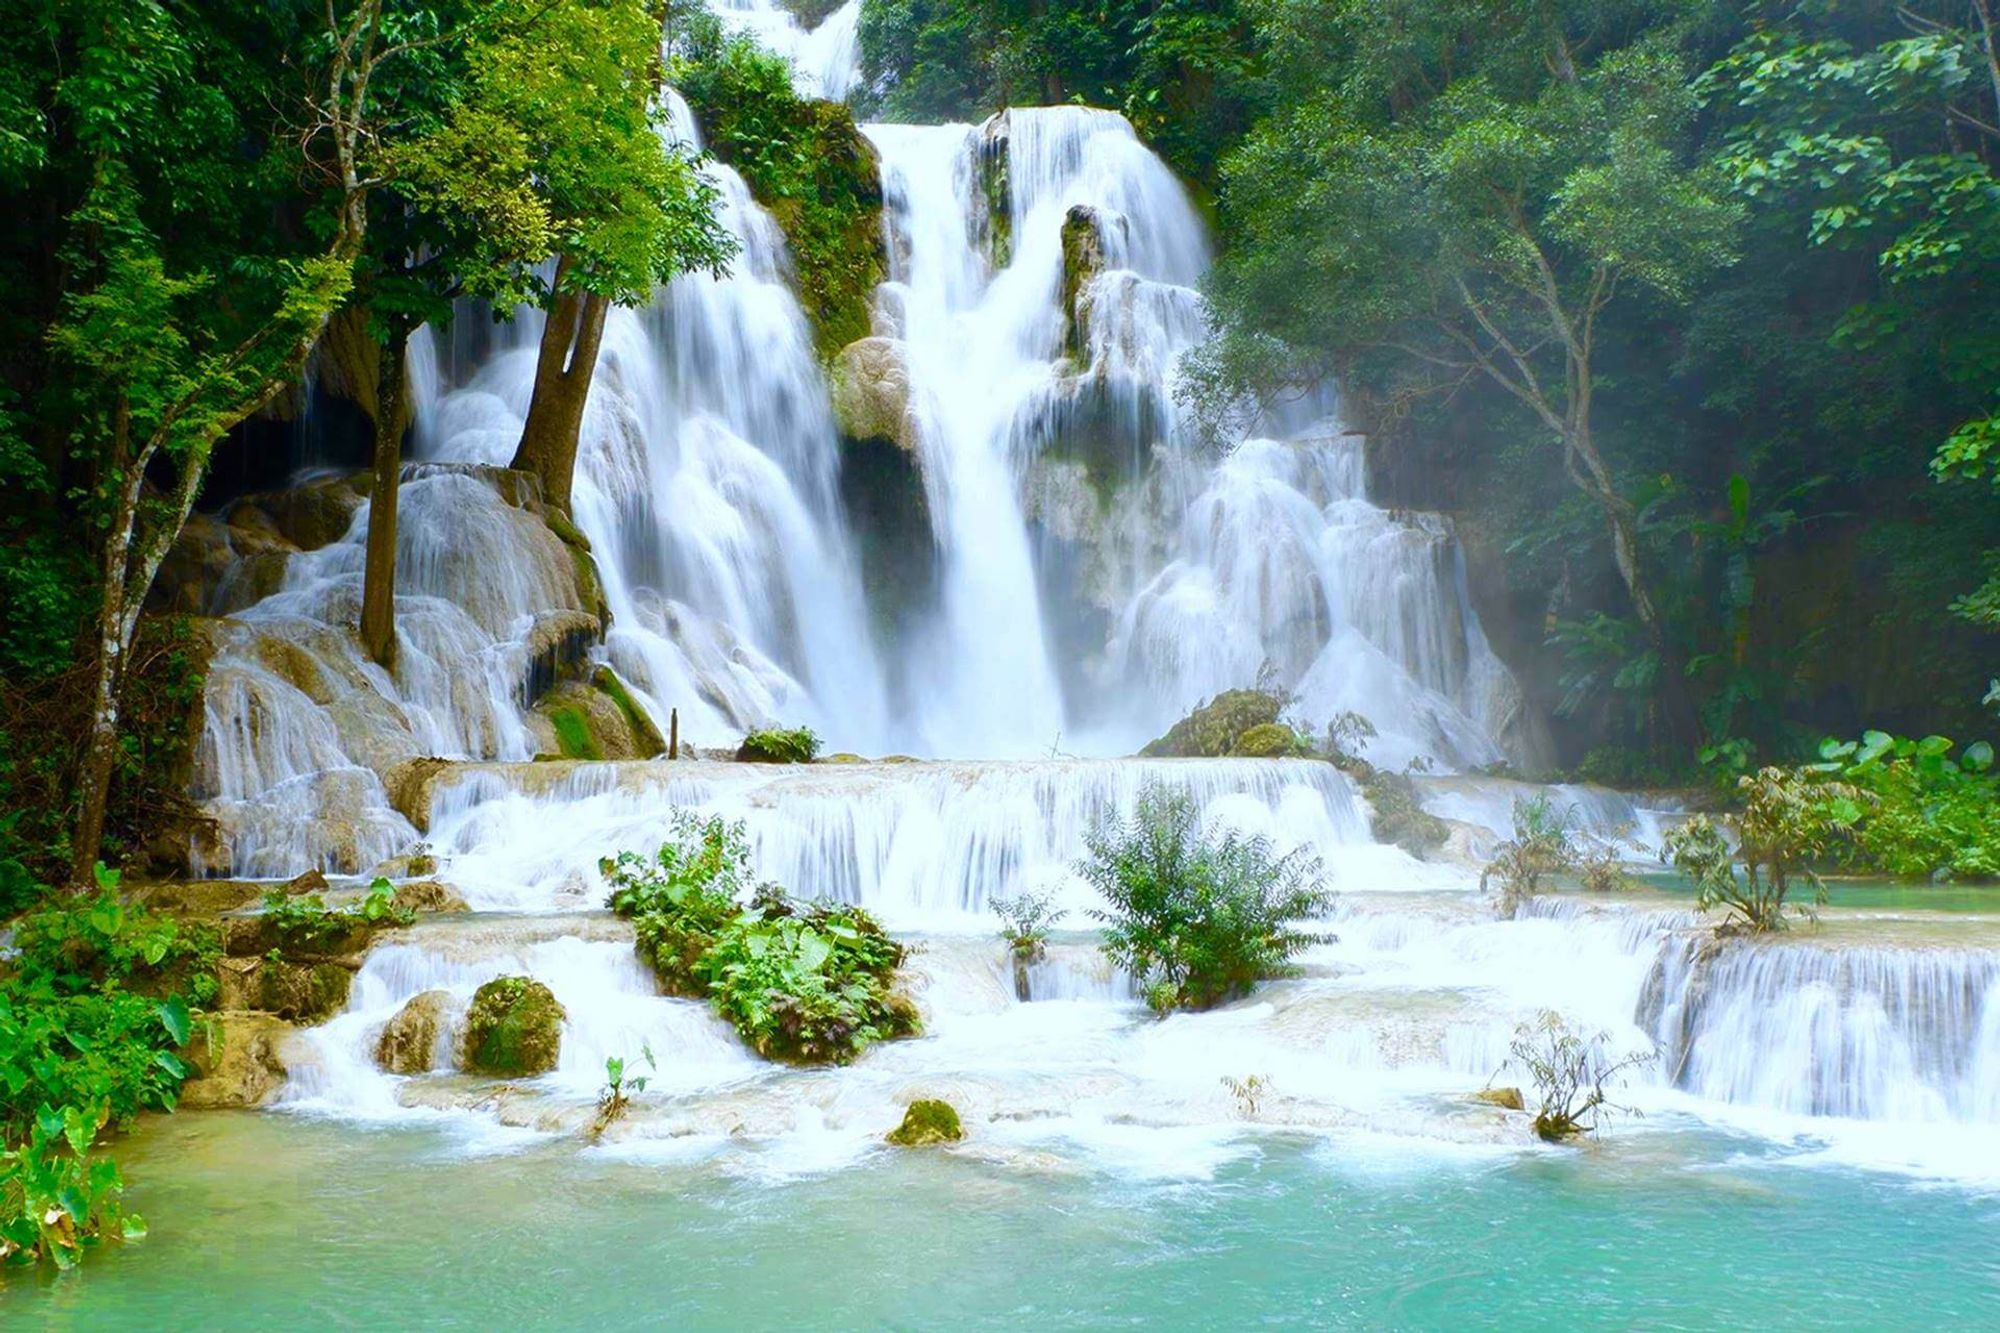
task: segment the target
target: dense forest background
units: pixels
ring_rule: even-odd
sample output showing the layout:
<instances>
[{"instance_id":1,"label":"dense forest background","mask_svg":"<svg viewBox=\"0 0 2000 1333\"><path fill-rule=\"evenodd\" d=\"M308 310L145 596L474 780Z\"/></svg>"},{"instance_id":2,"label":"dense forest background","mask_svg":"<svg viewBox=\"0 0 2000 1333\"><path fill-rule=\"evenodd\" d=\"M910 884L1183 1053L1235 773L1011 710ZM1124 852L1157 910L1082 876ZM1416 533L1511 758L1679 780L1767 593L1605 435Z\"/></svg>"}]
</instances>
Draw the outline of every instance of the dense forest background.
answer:
<instances>
[{"instance_id":1,"label":"dense forest background","mask_svg":"<svg viewBox=\"0 0 2000 1333\"><path fill-rule=\"evenodd\" d=\"M652 133L658 87L681 85L752 186L785 218L822 343L833 348L879 270L876 189L852 118L975 120L1007 106L1072 101L1118 108L1182 176L1215 225L1214 336L1189 369L1188 399L1220 442L1252 424L1246 403L1333 379L1370 446L1378 495L1455 515L1487 631L1554 721L1564 770L1613 782L1680 782L1809 754L1820 738L1873 728L1970 740L1989 731L2000 696L2000 471L2000 75L1992 0L1795 0L866 0L859 27L865 80L848 110L799 104L774 60L723 39L701 7L653 0L355 0L337 5L41 2L0 35L0 62L29 76L0 86L0 602L0 903L65 863L82 876L98 842L91 806L127 854L180 810L200 653L140 609L216 458L253 469L296 396L308 355L359 382L388 384L410 329L463 298L546 307L565 336L545 357L594 346L605 304L643 300L666 275L727 260L700 177ZM518 459L564 494L589 359L581 383L553 386ZM352 422L392 502L401 407L369 391Z\"/></svg>"},{"instance_id":2,"label":"dense forest background","mask_svg":"<svg viewBox=\"0 0 2000 1333\"><path fill-rule=\"evenodd\" d=\"M1605 780L1647 781L1803 754L1819 736L1874 727L1968 737L1990 729L2000 601L2000 510L1992 483L2000 389L2000 76L1989 0L1904 5L1858 1L1530 3L1501 0L1247 0L1240 4L869 0L861 27L870 114L975 118L1008 103L1078 100L1119 108L1213 207L1220 255L1211 290L1222 326L1194 376L1203 407L1227 425L1237 396L1339 378L1354 424L1371 432L1376 486L1392 501L1453 511L1489 631L1556 721L1565 762Z\"/></svg>"}]
</instances>

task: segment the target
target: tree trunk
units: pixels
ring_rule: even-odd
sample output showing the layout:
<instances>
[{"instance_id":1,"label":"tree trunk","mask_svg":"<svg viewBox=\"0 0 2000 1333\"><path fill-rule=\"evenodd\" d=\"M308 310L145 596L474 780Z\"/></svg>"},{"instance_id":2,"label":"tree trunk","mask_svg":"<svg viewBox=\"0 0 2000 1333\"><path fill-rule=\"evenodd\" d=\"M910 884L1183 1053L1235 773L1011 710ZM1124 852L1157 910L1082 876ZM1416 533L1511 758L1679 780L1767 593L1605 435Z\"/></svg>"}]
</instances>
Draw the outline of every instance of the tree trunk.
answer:
<instances>
[{"instance_id":1,"label":"tree trunk","mask_svg":"<svg viewBox=\"0 0 2000 1333\"><path fill-rule=\"evenodd\" d=\"M103 835L112 770L116 755L119 709L126 645L121 631L125 607L126 569L136 514L123 498L132 491L120 486L120 504L105 539L103 594L96 626L96 657L89 726L79 779L80 813L72 844L71 883L80 890L92 886Z\"/></svg>"},{"instance_id":2,"label":"tree trunk","mask_svg":"<svg viewBox=\"0 0 2000 1333\"><path fill-rule=\"evenodd\" d=\"M581 421L597 359L609 299L600 295L562 289L573 262L566 256L558 263L555 284L557 290L540 342L534 390L521 441L510 466L538 474L546 501L568 512Z\"/></svg>"},{"instance_id":3,"label":"tree trunk","mask_svg":"<svg viewBox=\"0 0 2000 1333\"><path fill-rule=\"evenodd\" d=\"M373 457L373 482L369 515L360 632L364 650L372 660L385 668L393 668L396 645L394 621L395 556L397 529L397 506L403 440L409 417L406 357L408 330L399 322L392 325L380 353L380 371Z\"/></svg>"}]
</instances>

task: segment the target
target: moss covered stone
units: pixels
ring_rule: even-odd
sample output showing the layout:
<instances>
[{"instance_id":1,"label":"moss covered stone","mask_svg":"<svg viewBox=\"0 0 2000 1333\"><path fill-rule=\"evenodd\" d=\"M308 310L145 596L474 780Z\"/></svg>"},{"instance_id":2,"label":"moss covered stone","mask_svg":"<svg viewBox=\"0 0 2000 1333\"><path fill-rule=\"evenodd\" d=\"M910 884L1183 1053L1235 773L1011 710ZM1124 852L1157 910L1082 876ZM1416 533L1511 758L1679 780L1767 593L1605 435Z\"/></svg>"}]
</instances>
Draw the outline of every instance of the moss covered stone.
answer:
<instances>
[{"instance_id":1,"label":"moss covered stone","mask_svg":"<svg viewBox=\"0 0 2000 1333\"><path fill-rule=\"evenodd\" d=\"M1290 726L1276 722L1260 724L1244 731L1231 748L1228 754L1238 757L1269 758L1288 758L1303 757L1312 754L1311 744Z\"/></svg>"},{"instance_id":2,"label":"moss covered stone","mask_svg":"<svg viewBox=\"0 0 2000 1333\"><path fill-rule=\"evenodd\" d=\"M900 1125L886 1136L886 1141L896 1146L913 1147L960 1141L965 1137L958 1113L949 1103L934 1099L921 1099L910 1104Z\"/></svg>"},{"instance_id":3,"label":"moss covered stone","mask_svg":"<svg viewBox=\"0 0 2000 1333\"><path fill-rule=\"evenodd\" d=\"M445 1022L449 1001L447 992L432 989L413 997L384 1027L376 1042L375 1059L380 1068L392 1074L409 1075L429 1072L433 1067L439 1034Z\"/></svg>"},{"instance_id":4,"label":"moss covered stone","mask_svg":"<svg viewBox=\"0 0 2000 1333\"><path fill-rule=\"evenodd\" d=\"M528 977L512 976L491 980L477 989L467 1018L462 1063L468 1071L504 1077L524 1077L546 1073L556 1067L566 1013L547 986Z\"/></svg>"},{"instance_id":5,"label":"moss covered stone","mask_svg":"<svg viewBox=\"0 0 2000 1333\"><path fill-rule=\"evenodd\" d=\"M818 738L808 727L790 729L770 728L748 733L739 747L735 757L738 762L777 763L809 763L816 757L820 743Z\"/></svg>"},{"instance_id":6,"label":"moss covered stone","mask_svg":"<svg viewBox=\"0 0 2000 1333\"><path fill-rule=\"evenodd\" d=\"M1267 691L1247 689L1224 692L1202 705L1141 751L1144 757L1218 758L1240 753L1237 747L1247 732L1278 723L1283 701Z\"/></svg>"}]
</instances>

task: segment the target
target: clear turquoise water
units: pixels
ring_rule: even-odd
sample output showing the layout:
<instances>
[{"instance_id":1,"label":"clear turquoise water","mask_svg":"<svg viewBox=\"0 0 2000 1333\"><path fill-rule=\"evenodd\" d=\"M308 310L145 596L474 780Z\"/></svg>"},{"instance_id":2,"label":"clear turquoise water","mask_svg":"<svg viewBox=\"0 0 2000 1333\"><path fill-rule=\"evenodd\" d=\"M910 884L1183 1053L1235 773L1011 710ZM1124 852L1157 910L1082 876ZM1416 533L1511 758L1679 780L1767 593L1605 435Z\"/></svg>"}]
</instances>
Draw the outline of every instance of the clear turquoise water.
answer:
<instances>
[{"instance_id":1,"label":"clear turquoise water","mask_svg":"<svg viewBox=\"0 0 2000 1333\"><path fill-rule=\"evenodd\" d=\"M774 1185L731 1176L731 1156L680 1166L617 1161L560 1140L502 1156L472 1157L429 1130L370 1130L279 1115L208 1114L155 1122L127 1147L132 1200L153 1222L153 1235L57 1278L14 1273L0 1292L0 1325L73 1330L312 1328L1244 1328L1248 1327L1959 1328L2000 1326L2000 1196L1788 1161L1768 1146L1655 1123L1579 1151L1473 1152L1398 1141L1264 1139L1206 1181L1149 1182L1072 1169L1035 1170L949 1153L884 1151L846 1171Z\"/></svg>"},{"instance_id":2,"label":"clear turquoise water","mask_svg":"<svg viewBox=\"0 0 2000 1333\"><path fill-rule=\"evenodd\" d=\"M1864 910L1923 911L1953 913L2000 913L2000 885L1925 884L1904 881L1861 879L1827 879L1828 907ZM1693 897L1693 886L1684 877L1669 872L1637 876L1648 887L1674 896ZM1799 900L1810 904L1811 898L1809 887Z\"/></svg>"}]
</instances>

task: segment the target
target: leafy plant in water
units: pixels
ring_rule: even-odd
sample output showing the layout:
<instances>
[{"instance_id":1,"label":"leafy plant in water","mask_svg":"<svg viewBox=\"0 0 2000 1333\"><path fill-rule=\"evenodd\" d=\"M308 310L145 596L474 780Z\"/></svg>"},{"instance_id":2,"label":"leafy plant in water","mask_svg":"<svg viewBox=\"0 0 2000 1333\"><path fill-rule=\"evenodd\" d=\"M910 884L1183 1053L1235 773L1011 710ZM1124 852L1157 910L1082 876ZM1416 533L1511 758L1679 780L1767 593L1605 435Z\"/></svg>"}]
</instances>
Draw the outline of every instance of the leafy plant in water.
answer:
<instances>
[{"instance_id":1,"label":"leafy plant in water","mask_svg":"<svg viewBox=\"0 0 2000 1333\"><path fill-rule=\"evenodd\" d=\"M752 892L747 835L743 824L714 817L703 819L688 811L676 810L669 821L672 835L649 860L629 851L600 861L600 870L612 888L607 905L619 915L635 920L640 950L670 994L700 998L708 992L705 981L697 974L697 964L721 933L740 913L742 900Z\"/></svg>"},{"instance_id":2,"label":"leafy plant in water","mask_svg":"<svg viewBox=\"0 0 2000 1333\"><path fill-rule=\"evenodd\" d=\"M1018 961L1028 963L1038 961L1044 956L1046 941L1051 931L1067 913L1055 905L1053 892L1033 893L1026 892L1013 897L995 899L990 906L1002 922L1001 938L1007 942L1012 956Z\"/></svg>"},{"instance_id":3,"label":"leafy plant in water","mask_svg":"<svg viewBox=\"0 0 2000 1333\"><path fill-rule=\"evenodd\" d=\"M1220 1082L1236 1102L1239 1115L1246 1119L1254 1119L1258 1115L1263 1097L1272 1090L1272 1081L1265 1076L1253 1074L1239 1080L1231 1076L1223 1076Z\"/></svg>"},{"instance_id":4,"label":"leafy plant in water","mask_svg":"<svg viewBox=\"0 0 2000 1333\"><path fill-rule=\"evenodd\" d=\"M65 1106L59 1111L45 1104L38 1108L24 1140L0 1152L0 1261L49 1261L61 1268L71 1267L87 1249L102 1242L139 1238L145 1234L145 1223L135 1214L125 1214L121 1204L123 1181L116 1161L90 1152L96 1136L109 1116L105 1107Z\"/></svg>"},{"instance_id":5,"label":"leafy plant in water","mask_svg":"<svg viewBox=\"0 0 2000 1333\"><path fill-rule=\"evenodd\" d=\"M1784 929L1787 898L1796 879L1813 889L1814 906L1825 902L1825 887L1814 866L1833 851L1839 838L1851 829L1873 798L1856 787L1807 770L1766 767L1739 780L1740 812L1725 817L1736 838L1736 848L1708 815L1696 815L1666 836L1666 858L1694 883L1702 911L1719 905L1729 914L1723 929L1759 933ZM1812 916L1809 906L1792 904L1801 916Z\"/></svg>"},{"instance_id":6,"label":"leafy plant in water","mask_svg":"<svg viewBox=\"0 0 2000 1333\"><path fill-rule=\"evenodd\" d=\"M1582 886L1586 891L1597 893L1627 890L1634 886L1631 877L1625 872L1624 863L1613 849L1600 848L1583 856L1578 863L1578 871Z\"/></svg>"},{"instance_id":7,"label":"leafy plant in water","mask_svg":"<svg viewBox=\"0 0 2000 1333\"><path fill-rule=\"evenodd\" d=\"M1248 992L1256 981L1294 974L1293 957L1324 937L1294 924L1326 914L1333 896L1323 885L1319 860L1297 850L1278 857L1266 839L1230 831L1217 836L1204 829L1191 797L1150 783L1139 795L1132 820L1103 822L1087 839L1088 853L1077 868L1109 906L1089 914L1105 925L1103 952L1144 984L1147 1004L1158 1012L1206 1008Z\"/></svg>"},{"instance_id":8,"label":"leafy plant in water","mask_svg":"<svg viewBox=\"0 0 2000 1333\"><path fill-rule=\"evenodd\" d=\"M589 1136L594 1139L599 1136L628 1110L633 1096L645 1090L650 1079L646 1075L626 1076L626 1063L623 1057L612 1056L606 1059L606 1081L598 1096L596 1116L589 1130ZM648 1068L657 1071L655 1057L648 1044L642 1044L642 1056Z\"/></svg>"},{"instance_id":9,"label":"leafy plant in water","mask_svg":"<svg viewBox=\"0 0 2000 1333\"><path fill-rule=\"evenodd\" d=\"M1510 1048L1510 1060L1531 1078L1539 1101L1532 1128L1544 1141L1561 1142L1596 1130L1601 1114L1618 1109L1608 1101L1607 1087L1624 1071L1649 1064L1654 1057L1649 1051L1612 1059L1605 1050L1609 1034L1582 1035L1571 1029L1555 1011L1543 1011L1534 1021L1517 1026Z\"/></svg>"},{"instance_id":10,"label":"leafy plant in water","mask_svg":"<svg viewBox=\"0 0 2000 1333\"><path fill-rule=\"evenodd\" d=\"M1544 878L1575 868L1578 854L1570 836L1571 811L1568 807L1558 809L1545 792L1513 803L1513 838L1500 843L1481 876L1481 890L1497 879L1501 890L1503 910L1511 914L1522 900L1540 893Z\"/></svg>"}]
</instances>

